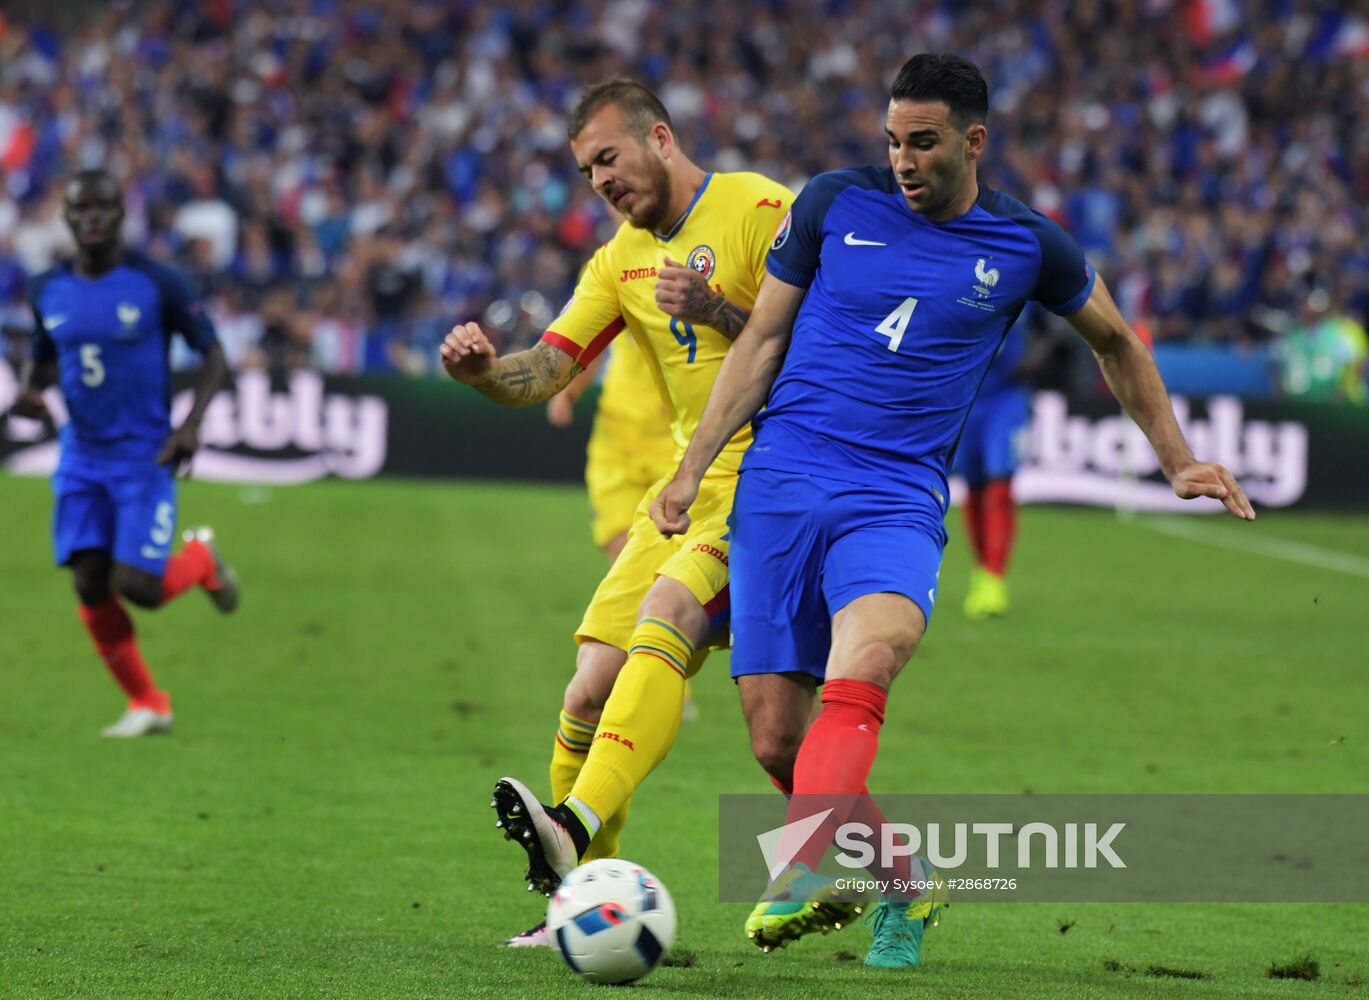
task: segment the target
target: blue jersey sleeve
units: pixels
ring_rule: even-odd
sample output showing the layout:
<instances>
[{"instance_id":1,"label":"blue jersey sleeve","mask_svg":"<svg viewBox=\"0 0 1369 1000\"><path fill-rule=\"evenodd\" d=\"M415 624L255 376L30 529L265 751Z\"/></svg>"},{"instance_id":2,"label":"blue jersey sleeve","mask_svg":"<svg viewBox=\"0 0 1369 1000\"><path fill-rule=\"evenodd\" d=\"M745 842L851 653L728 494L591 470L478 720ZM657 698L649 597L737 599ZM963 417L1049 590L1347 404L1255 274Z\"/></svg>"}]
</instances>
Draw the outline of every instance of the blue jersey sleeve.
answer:
<instances>
[{"instance_id":1,"label":"blue jersey sleeve","mask_svg":"<svg viewBox=\"0 0 1369 1000\"><path fill-rule=\"evenodd\" d=\"M46 364L55 363L57 359L56 346L49 334L39 304L39 293L48 276L47 272L29 281L28 298L34 321L34 326L31 347L31 358L37 364Z\"/></svg>"},{"instance_id":2,"label":"blue jersey sleeve","mask_svg":"<svg viewBox=\"0 0 1369 1000\"><path fill-rule=\"evenodd\" d=\"M767 271L788 284L805 288L811 285L819 265L821 251L823 222L834 199L851 181L849 169L817 175L805 185L779 229L766 262Z\"/></svg>"},{"instance_id":3,"label":"blue jersey sleeve","mask_svg":"<svg viewBox=\"0 0 1369 1000\"><path fill-rule=\"evenodd\" d=\"M1040 244L1042 254L1040 271L1032 298L1057 315L1068 316L1080 310L1091 295L1096 274L1087 262L1079 245L1062 227L1048 218L1038 215L1033 229Z\"/></svg>"},{"instance_id":4,"label":"blue jersey sleeve","mask_svg":"<svg viewBox=\"0 0 1369 1000\"><path fill-rule=\"evenodd\" d=\"M178 332L190 347L202 353L218 340L216 332L203 307L196 297L187 277L177 270L144 258L138 263L157 285L161 300L163 328L168 332Z\"/></svg>"}]
</instances>

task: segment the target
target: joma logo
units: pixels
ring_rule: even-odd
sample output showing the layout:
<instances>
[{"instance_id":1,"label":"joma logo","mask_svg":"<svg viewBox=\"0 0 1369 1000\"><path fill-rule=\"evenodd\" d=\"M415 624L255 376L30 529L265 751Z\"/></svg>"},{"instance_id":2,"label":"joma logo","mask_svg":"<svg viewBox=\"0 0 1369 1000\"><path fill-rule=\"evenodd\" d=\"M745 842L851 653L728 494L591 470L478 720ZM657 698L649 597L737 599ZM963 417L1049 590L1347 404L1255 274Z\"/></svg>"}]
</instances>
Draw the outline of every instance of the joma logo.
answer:
<instances>
[{"instance_id":1,"label":"joma logo","mask_svg":"<svg viewBox=\"0 0 1369 1000\"><path fill-rule=\"evenodd\" d=\"M635 751L635 747L631 740L622 737L616 733L607 732L601 732L596 735L596 740L608 739L619 743L628 749Z\"/></svg>"},{"instance_id":2,"label":"joma logo","mask_svg":"<svg viewBox=\"0 0 1369 1000\"><path fill-rule=\"evenodd\" d=\"M701 551L714 557L725 565L728 565L728 556L721 550L711 545L704 543L699 543L693 546L693 551Z\"/></svg>"}]
</instances>

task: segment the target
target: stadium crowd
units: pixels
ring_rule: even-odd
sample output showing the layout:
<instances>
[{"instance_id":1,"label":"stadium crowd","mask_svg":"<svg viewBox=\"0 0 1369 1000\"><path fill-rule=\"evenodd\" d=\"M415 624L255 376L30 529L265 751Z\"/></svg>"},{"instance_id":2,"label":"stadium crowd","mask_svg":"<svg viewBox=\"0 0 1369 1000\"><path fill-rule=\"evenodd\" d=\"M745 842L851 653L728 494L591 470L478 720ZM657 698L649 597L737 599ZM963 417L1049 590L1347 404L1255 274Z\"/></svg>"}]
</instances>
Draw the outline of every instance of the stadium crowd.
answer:
<instances>
[{"instance_id":1,"label":"stadium crowd","mask_svg":"<svg viewBox=\"0 0 1369 1000\"><path fill-rule=\"evenodd\" d=\"M79 166L107 164L125 181L129 240L185 267L206 297L233 365L312 366L331 372L435 370L436 345L453 321L481 317L508 345L533 339L570 293L578 266L617 224L577 174L564 139L564 111L585 82L620 72L657 87L699 162L717 169L756 169L798 189L815 171L883 158L881 121L870 116L894 69L914 50L956 50L979 63L992 85L991 148L982 176L1067 225L1109 280L1127 317L1160 341L1282 346L1271 357L1289 357L1288 340L1312 329L1309 351L1331 350L1363 396L1364 319L1369 307L1369 242L1361 239L1369 196L1369 25L1320 0L1002 0L988 5L894 0L765 0L662 5L640 0L484 3L479 0L153 0L92 5L67 29L0 20L0 306L11 352L23 350L23 276L46 268L68 245L61 217L61 178Z\"/></svg>"}]
</instances>

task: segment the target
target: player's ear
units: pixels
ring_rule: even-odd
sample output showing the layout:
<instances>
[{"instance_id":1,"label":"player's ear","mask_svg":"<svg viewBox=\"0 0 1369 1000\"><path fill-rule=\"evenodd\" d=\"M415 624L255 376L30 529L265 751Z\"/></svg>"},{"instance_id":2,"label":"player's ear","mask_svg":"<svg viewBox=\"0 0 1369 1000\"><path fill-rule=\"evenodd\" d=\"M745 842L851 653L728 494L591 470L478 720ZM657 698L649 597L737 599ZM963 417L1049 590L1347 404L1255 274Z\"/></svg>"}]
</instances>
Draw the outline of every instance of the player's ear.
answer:
<instances>
[{"instance_id":1,"label":"player's ear","mask_svg":"<svg viewBox=\"0 0 1369 1000\"><path fill-rule=\"evenodd\" d=\"M674 150L674 137L669 127L663 122L656 122L648 132L648 141L664 160L669 160Z\"/></svg>"},{"instance_id":2,"label":"player's ear","mask_svg":"<svg viewBox=\"0 0 1369 1000\"><path fill-rule=\"evenodd\" d=\"M972 161L978 159L982 153L987 139L987 130L985 125L981 123L973 123L966 129L965 137L966 159Z\"/></svg>"}]
</instances>

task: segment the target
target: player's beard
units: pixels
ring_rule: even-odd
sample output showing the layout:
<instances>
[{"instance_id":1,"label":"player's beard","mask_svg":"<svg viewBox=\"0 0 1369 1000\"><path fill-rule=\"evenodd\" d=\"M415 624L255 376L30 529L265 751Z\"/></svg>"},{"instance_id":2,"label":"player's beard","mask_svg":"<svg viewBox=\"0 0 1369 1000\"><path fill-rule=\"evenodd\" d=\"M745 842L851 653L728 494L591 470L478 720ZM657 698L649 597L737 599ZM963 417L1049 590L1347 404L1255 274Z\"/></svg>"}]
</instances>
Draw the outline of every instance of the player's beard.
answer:
<instances>
[{"instance_id":1,"label":"player's beard","mask_svg":"<svg viewBox=\"0 0 1369 1000\"><path fill-rule=\"evenodd\" d=\"M928 218L943 221L963 192L967 182L968 168L963 164L946 163L926 171L917 179L923 187L920 207L907 202L910 208Z\"/></svg>"},{"instance_id":2,"label":"player's beard","mask_svg":"<svg viewBox=\"0 0 1369 1000\"><path fill-rule=\"evenodd\" d=\"M664 163L654 157L647 159L646 174L646 189L632 192L635 203L631 210L622 212L634 228L659 231L667 220L665 216L669 209L671 198L671 176Z\"/></svg>"}]
</instances>

